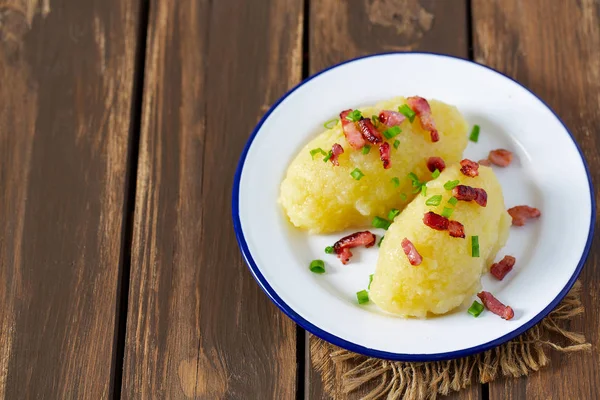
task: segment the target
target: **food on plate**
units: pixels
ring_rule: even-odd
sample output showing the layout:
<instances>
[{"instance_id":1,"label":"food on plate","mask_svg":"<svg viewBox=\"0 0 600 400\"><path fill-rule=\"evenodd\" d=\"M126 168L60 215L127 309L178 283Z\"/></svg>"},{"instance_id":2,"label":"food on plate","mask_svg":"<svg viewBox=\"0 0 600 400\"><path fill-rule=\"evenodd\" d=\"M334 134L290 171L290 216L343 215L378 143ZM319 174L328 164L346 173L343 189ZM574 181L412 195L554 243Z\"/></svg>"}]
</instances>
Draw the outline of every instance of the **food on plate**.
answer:
<instances>
[{"instance_id":1,"label":"food on plate","mask_svg":"<svg viewBox=\"0 0 600 400\"><path fill-rule=\"evenodd\" d=\"M490 292L484 291L477 294L477 295L482 301L486 309L506 320L510 320L514 317L514 313L513 309L509 306L505 305L493 296Z\"/></svg>"},{"instance_id":2,"label":"food on plate","mask_svg":"<svg viewBox=\"0 0 600 400\"><path fill-rule=\"evenodd\" d=\"M526 221L531 218L537 218L541 216L541 213L539 209L535 208L525 205L518 205L520 206L515 206L509 209L508 208L508 212L512 218L512 225L521 226L525 225Z\"/></svg>"},{"instance_id":3,"label":"food on plate","mask_svg":"<svg viewBox=\"0 0 600 400\"><path fill-rule=\"evenodd\" d=\"M315 233L327 233L368 226L376 215L385 216L391 208L402 209L420 190L421 186L414 186L414 179L406 179L410 171L424 183L432 177L428 160L432 157L440 158L444 166L459 162L467 143L467 124L458 110L453 106L434 100L428 101L418 97L405 98L399 97L370 107L341 111L340 121L308 143L291 163L280 188L279 201L292 224L297 227ZM435 164L440 173L439 160Z\"/></svg>"},{"instance_id":4,"label":"food on plate","mask_svg":"<svg viewBox=\"0 0 600 400\"><path fill-rule=\"evenodd\" d=\"M511 271L516 261L515 257L507 255L499 262L493 264L490 268L490 272L495 278L499 280L503 280L506 275Z\"/></svg>"},{"instance_id":5,"label":"food on plate","mask_svg":"<svg viewBox=\"0 0 600 400\"><path fill-rule=\"evenodd\" d=\"M507 167L512 161L513 155L510 151L503 149L496 149L489 152L488 160L495 165L502 167Z\"/></svg>"},{"instance_id":6,"label":"food on plate","mask_svg":"<svg viewBox=\"0 0 600 400\"><path fill-rule=\"evenodd\" d=\"M337 241L333 246L334 251L343 264L347 264L350 260L353 254L350 250L352 248L358 247L363 245L367 248L371 247L375 244L376 240L376 236L368 231L364 231L360 232L357 232L344 237Z\"/></svg>"},{"instance_id":7,"label":"food on plate","mask_svg":"<svg viewBox=\"0 0 600 400\"><path fill-rule=\"evenodd\" d=\"M387 231L380 249L375 275L371 285L370 299L382 309L392 313L407 316L425 317L428 313L445 314L469 300L480 290L480 278L507 240L511 219L506 211L501 187L492 169L484 166L477 166L477 176L467 176L461 171L462 165L456 163L445 168L438 178L427 183L427 196L418 196L397 216ZM467 185L476 192L470 201L458 201L454 189ZM482 198L484 192L486 203L476 200ZM474 169L470 163L463 163L471 166L469 171ZM459 189L457 195L464 191Z\"/></svg>"}]
</instances>

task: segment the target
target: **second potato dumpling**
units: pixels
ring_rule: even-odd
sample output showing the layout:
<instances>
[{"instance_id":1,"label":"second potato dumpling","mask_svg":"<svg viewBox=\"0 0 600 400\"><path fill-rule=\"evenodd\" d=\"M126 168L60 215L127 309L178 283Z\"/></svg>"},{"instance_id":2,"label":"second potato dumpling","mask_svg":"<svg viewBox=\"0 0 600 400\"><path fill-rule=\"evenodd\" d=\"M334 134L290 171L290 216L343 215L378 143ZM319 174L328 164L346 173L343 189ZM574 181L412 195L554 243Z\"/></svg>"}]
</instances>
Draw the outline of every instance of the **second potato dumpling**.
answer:
<instances>
[{"instance_id":1,"label":"second potato dumpling","mask_svg":"<svg viewBox=\"0 0 600 400\"><path fill-rule=\"evenodd\" d=\"M447 313L470 299L480 288L480 278L507 240L511 219L506 211L501 187L492 169L485 166L478 166L478 176L470 177L460 171L460 165L456 164L444 170L438 178L427 183L427 196L416 197L395 220L386 233L380 251L376 269L370 292L370 298L383 310L405 316L426 317L428 313L437 314ZM426 224L424 218L433 225L437 222L447 223L453 221L462 224L465 238L450 236L453 226L449 229L437 230ZM459 188L475 198L477 192L457 185L486 190L487 202L478 199L469 201L457 200L453 196ZM422 260L417 265L412 265L404 248L410 242ZM439 219L440 215L450 216L445 220ZM478 249L473 249L473 242L478 243ZM428 215L424 216L433 211L437 216Z\"/></svg>"}]
</instances>

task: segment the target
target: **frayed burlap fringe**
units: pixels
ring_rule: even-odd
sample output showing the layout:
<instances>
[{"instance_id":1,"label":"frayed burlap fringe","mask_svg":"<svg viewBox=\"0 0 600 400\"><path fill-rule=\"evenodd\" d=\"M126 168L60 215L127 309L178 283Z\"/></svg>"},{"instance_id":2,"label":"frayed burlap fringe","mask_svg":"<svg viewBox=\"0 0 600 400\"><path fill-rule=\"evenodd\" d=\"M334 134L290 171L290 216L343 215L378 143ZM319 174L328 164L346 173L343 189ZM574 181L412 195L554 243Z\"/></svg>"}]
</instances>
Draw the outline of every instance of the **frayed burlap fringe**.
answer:
<instances>
[{"instance_id":1,"label":"frayed burlap fringe","mask_svg":"<svg viewBox=\"0 0 600 400\"><path fill-rule=\"evenodd\" d=\"M589 351L591 347L582 334L572 332L563 327L565 322L582 313L583 309L580 299L581 284L577 282L569 293L557 307L541 322L520 336L494 349L472 356L460 359L427 363L395 362L372 358L341 349L315 337L311 337L311 349L313 365L321 374L325 390L336 399L348 398L353 394L352 398L360 398L365 400L386 399L434 399L439 395L443 395L466 388L476 378L482 383L490 382L500 375L514 377L518 377L538 370L550 362L545 350L550 348L563 353L582 351ZM361 395L357 394L359 388Z\"/></svg>"}]
</instances>

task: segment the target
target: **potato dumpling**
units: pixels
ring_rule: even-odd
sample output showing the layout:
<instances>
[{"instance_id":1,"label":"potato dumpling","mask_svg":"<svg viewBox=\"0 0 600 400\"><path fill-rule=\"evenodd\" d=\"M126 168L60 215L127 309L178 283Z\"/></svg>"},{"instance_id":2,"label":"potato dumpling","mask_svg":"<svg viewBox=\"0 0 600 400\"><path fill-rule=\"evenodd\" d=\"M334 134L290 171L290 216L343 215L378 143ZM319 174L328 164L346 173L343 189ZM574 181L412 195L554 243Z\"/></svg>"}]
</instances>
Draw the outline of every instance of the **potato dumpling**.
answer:
<instances>
[{"instance_id":1,"label":"potato dumpling","mask_svg":"<svg viewBox=\"0 0 600 400\"><path fill-rule=\"evenodd\" d=\"M382 310L405 316L426 317L427 313L444 314L461 305L479 291L481 276L493 262L497 252L505 245L512 220L506 211L501 187L492 169L485 166L479 166L479 177L467 177L460 172L460 166L456 164L445 169L438 178L427 183L427 196L417 196L394 221L386 233L381 246L376 269L369 296ZM454 209L449 219L463 223L465 238L451 237L448 231L438 231L422 223L424 214L431 211L441 215L445 207ZM444 188L445 182L459 180L460 184L483 189L487 192L487 204L484 208L473 201L458 201L455 206L447 202L452 196L452 191ZM412 242L423 259L420 265L411 265L401 245L404 237ZM479 248L479 257L472 257L472 236L478 236ZM427 206L426 201L436 195L442 196L439 206Z\"/></svg>"},{"instance_id":2,"label":"potato dumpling","mask_svg":"<svg viewBox=\"0 0 600 400\"><path fill-rule=\"evenodd\" d=\"M429 132L421 128L419 116L411 123L407 118L400 126L402 132L392 139L386 139L391 148L391 168L384 170L377 146L372 146L368 154L352 148L346 140L340 123L322 133L306 145L292 162L281 185L279 201L292 224L313 233L329 233L355 227L363 227L369 225L374 216L385 216L391 207L401 209L414 197L411 180L406 177L412 171L423 181L431 179L431 173L426 166L427 158L434 156L442 157L447 164L458 162L467 143L467 124L457 108L432 99L430 103L432 115L440 135L440 141L432 143ZM406 103L406 98L399 97L370 107L359 109L365 117L377 116L381 110L397 111L399 106ZM311 156L310 151L319 148L329 152L335 143L342 145L344 152L339 158L339 166L335 166L330 162L323 162L323 155ZM351 174L357 168L365 175L359 180L354 179ZM393 143L399 140L399 145L396 149Z\"/></svg>"}]
</instances>

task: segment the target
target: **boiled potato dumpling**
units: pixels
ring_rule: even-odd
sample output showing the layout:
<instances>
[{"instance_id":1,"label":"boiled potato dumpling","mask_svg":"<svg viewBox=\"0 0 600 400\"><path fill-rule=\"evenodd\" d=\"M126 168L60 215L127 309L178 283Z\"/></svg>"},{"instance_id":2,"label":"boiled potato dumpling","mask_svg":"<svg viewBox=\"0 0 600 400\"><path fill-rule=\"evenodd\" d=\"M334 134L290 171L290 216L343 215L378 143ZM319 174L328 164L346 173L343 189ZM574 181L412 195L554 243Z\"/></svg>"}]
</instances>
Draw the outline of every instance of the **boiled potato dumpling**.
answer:
<instances>
[{"instance_id":1,"label":"boiled potato dumpling","mask_svg":"<svg viewBox=\"0 0 600 400\"><path fill-rule=\"evenodd\" d=\"M479 177L467 177L461 173L459 164L449 167L436 179L427 183L427 195L415 198L394 221L387 232L381 246L376 269L369 296L382 310L405 316L425 317L428 313L437 314L447 313L470 299L480 288L481 275L493 261L496 254L507 240L511 219L506 211L501 187L492 169L484 166L479 166ZM451 237L448 232L434 230L423 223L424 214L431 211L441 215L445 207L454 208L450 218L463 224L466 238ZM484 189L487 193L487 207L482 207L475 202L458 201L455 207L447 202L452 196L452 192L444 188L445 182L459 180L460 184ZM414 266L410 264L401 244L404 237L412 242L423 259L420 265ZM478 236L480 257L472 257L471 236ZM440 206L426 206L426 200L436 195L442 195Z\"/></svg>"},{"instance_id":2,"label":"boiled potato dumpling","mask_svg":"<svg viewBox=\"0 0 600 400\"><path fill-rule=\"evenodd\" d=\"M281 185L279 201L292 224L313 233L326 233L340 231L347 228L368 226L375 215L385 216L391 208L401 209L413 198L411 182L406 176L412 171L423 180L429 180L432 176L426 165L426 160L432 156L442 157L448 164L458 162L467 143L467 124L456 108L433 99L430 104L433 117L440 135L440 141L432 143L429 132L422 129L418 116L411 124L407 119L401 125L402 133L389 141L391 148L391 168L383 169L377 146L372 147L367 155L360 150L355 150L347 143L340 122L334 127L325 131L306 145L292 162ZM322 154L311 158L310 151L317 148L329 151L334 143L341 144L345 151L339 158L339 166L333 166L331 162L323 162ZM377 104L373 107L359 108L364 116L378 115L381 110L398 110L398 106L406 103L405 98L400 97ZM351 173L357 167L364 175L359 181L352 178ZM393 145L396 139L401 143L396 150ZM397 177L399 186L392 182Z\"/></svg>"}]
</instances>

